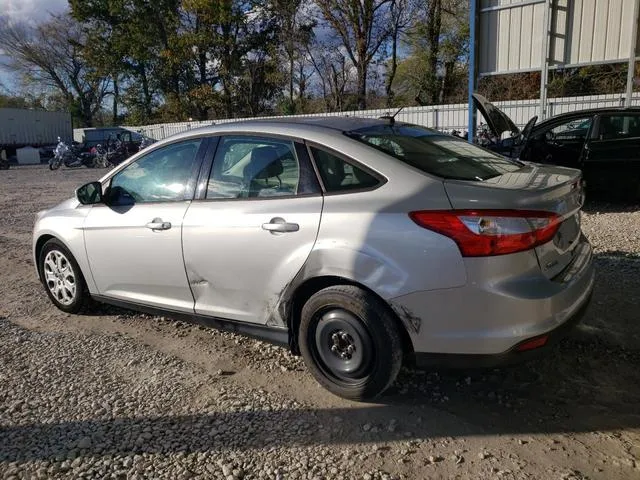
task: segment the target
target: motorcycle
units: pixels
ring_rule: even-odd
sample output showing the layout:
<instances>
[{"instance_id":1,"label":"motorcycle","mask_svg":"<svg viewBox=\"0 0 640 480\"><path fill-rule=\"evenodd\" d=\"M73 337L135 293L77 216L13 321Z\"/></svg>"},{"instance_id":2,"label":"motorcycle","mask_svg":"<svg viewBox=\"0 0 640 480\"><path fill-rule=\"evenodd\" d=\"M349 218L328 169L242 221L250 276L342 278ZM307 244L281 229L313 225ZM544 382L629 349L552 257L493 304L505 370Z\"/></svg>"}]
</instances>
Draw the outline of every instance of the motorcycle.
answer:
<instances>
[{"instance_id":1,"label":"motorcycle","mask_svg":"<svg viewBox=\"0 0 640 480\"><path fill-rule=\"evenodd\" d=\"M63 165L68 168L76 168L84 166L88 168L95 168L95 157L90 153L82 153L71 147L64 142L58 136L58 143L54 152L54 156L50 159L49 164L50 170L56 170Z\"/></svg>"}]
</instances>

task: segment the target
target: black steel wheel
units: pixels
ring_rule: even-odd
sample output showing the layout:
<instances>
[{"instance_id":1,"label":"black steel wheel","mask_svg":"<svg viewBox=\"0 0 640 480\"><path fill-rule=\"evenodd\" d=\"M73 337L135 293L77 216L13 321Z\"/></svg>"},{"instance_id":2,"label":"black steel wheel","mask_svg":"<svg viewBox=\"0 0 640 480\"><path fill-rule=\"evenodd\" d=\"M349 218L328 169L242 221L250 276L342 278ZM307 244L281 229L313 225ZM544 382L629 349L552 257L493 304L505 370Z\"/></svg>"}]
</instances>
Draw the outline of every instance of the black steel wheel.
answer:
<instances>
[{"instance_id":1,"label":"black steel wheel","mask_svg":"<svg viewBox=\"0 0 640 480\"><path fill-rule=\"evenodd\" d=\"M300 350L309 369L319 383L333 393L344 398L356 400L366 400L378 396L392 384L400 369L403 355L400 337L395 319L387 306L374 295L360 288L348 285L325 288L313 295L303 307L299 335Z\"/></svg>"}]
</instances>

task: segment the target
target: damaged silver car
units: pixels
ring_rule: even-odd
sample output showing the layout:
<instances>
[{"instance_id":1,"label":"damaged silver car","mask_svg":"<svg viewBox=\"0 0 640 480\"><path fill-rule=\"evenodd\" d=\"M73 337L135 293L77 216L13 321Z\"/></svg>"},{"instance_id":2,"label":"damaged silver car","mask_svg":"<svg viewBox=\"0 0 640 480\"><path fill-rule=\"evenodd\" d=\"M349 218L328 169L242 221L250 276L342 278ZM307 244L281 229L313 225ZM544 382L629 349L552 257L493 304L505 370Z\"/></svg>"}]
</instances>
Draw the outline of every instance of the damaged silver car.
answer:
<instances>
[{"instance_id":1,"label":"damaged silver car","mask_svg":"<svg viewBox=\"0 0 640 480\"><path fill-rule=\"evenodd\" d=\"M204 324L274 342L301 354L314 377L331 392L346 398L362 400L377 396L393 383L404 360L423 366L492 366L525 359L549 346L579 320L589 300L594 280L590 245L580 230L580 211L584 198L579 170L528 164L508 159L448 135L386 118L317 117L230 123L186 132L159 142L138 153L99 180L78 188L76 196L38 215L33 237L33 253L39 276L51 301L64 312L79 313L92 300Z\"/></svg>"}]
</instances>

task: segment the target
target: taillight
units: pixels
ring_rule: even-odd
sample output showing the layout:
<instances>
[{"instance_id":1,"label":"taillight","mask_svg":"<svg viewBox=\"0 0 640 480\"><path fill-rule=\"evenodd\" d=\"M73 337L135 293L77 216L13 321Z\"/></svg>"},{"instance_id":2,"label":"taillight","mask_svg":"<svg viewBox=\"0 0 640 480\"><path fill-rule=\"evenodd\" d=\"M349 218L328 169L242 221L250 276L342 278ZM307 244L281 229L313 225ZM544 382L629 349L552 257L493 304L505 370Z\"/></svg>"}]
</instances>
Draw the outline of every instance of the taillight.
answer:
<instances>
[{"instance_id":1,"label":"taillight","mask_svg":"<svg viewBox=\"0 0 640 480\"><path fill-rule=\"evenodd\" d=\"M560 218L556 213L540 211L506 210L447 210L443 211L416 211L409 214L412 220L420 226L446 236L455 241L463 256L471 257L501 255L528 250L548 242L555 236L560 224Z\"/></svg>"}]
</instances>

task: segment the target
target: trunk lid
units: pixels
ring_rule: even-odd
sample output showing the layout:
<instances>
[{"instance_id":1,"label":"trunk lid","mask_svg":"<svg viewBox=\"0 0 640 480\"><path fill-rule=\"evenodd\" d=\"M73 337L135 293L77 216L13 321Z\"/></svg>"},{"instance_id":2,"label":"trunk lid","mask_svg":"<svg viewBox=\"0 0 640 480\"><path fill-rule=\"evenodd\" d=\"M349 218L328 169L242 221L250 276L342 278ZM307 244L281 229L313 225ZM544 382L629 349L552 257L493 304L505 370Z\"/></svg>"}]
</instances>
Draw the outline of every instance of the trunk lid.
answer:
<instances>
[{"instance_id":1,"label":"trunk lid","mask_svg":"<svg viewBox=\"0 0 640 480\"><path fill-rule=\"evenodd\" d=\"M504 132L511 132L512 136L520 135L520 130L507 115L481 95L474 93L472 96L477 109L480 110L493 134L498 138L500 138Z\"/></svg>"},{"instance_id":2,"label":"trunk lid","mask_svg":"<svg viewBox=\"0 0 640 480\"><path fill-rule=\"evenodd\" d=\"M520 170L501 175L482 181L445 180L444 183L447 194L454 209L493 209L538 210L557 213L561 218L561 224L553 240L535 249L542 272L548 278L554 278L571 263L576 254L581 235L580 222L580 210L584 202L584 195L580 170L524 163Z\"/></svg>"}]
</instances>

